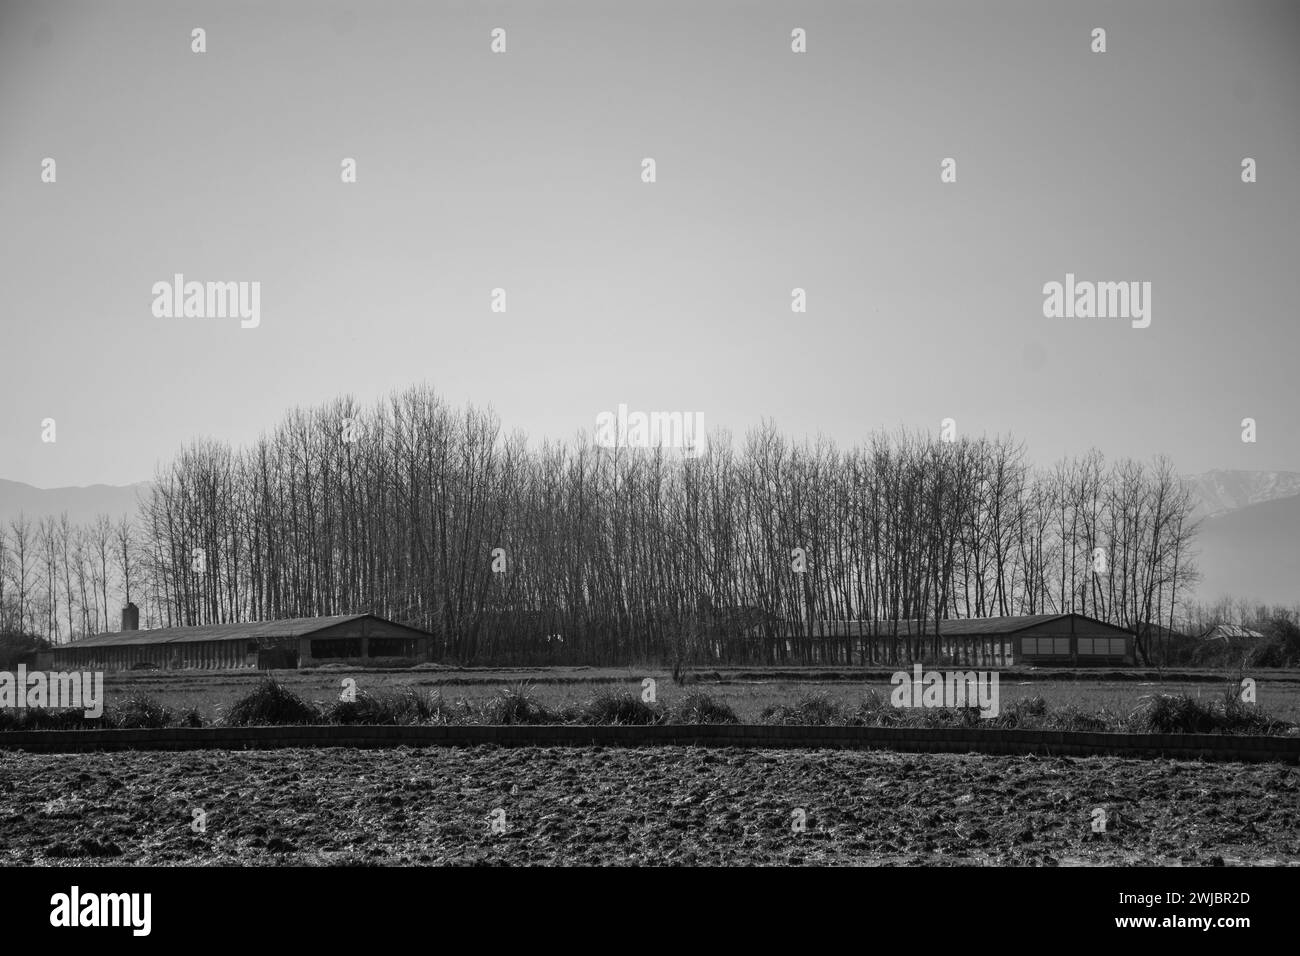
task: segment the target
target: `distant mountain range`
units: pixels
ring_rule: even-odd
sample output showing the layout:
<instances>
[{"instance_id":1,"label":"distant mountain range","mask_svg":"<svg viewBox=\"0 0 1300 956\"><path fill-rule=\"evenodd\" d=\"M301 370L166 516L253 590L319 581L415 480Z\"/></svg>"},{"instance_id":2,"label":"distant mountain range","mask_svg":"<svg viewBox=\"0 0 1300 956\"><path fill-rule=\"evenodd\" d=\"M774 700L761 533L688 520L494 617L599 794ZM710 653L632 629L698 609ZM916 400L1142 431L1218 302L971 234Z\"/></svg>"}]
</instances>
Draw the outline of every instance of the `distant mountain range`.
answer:
<instances>
[{"instance_id":1,"label":"distant mountain range","mask_svg":"<svg viewBox=\"0 0 1300 956\"><path fill-rule=\"evenodd\" d=\"M1196 498L1195 517L1203 519L1196 543L1202 580L1197 590L1200 600L1210 602L1227 595L1289 606L1300 602L1300 472L1263 472L1219 470L1185 478ZM92 523L98 514L107 514L115 520L123 514L135 515L138 495L148 494L149 481L123 486L98 485L44 489L0 478L0 521L5 527L22 512L34 523L44 516L66 513L72 523Z\"/></svg>"},{"instance_id":2,"label":"distant mountain range","mask_svg":"<svg viewBox=\"0 0 1300 956\"><path fill-rule=\"evenodd\" d=\"M1253 505L1300 494L1300 472L1264 472L1216 470L1193 476L1183 476L1183 480L1191 487L1197 500L1196 517L1210 517L1224 514Z\"/></svg>"},{"instance_id":3,"label":"distant mountain range","mask_svg":"<svg viewBox=\"0 0 1300 956\"><path fill-rule=\"evenodd\" d=\"M1300 472L1264 472L1219 470L1185 478L1196 498L1195 516L1203 519L1196 540L1197 564L1201 577L1196 596L1207 604L1228 596L1284 606L1300 605Z\"/></svg>"},{"instance_id":4,"label":"distant mountain range","mask_svg":"<svg viewBox=\"0 0 1300 956\"><path fill-rule=\"evenodd\" d=\"M1203 578L1197 589L1198 599L1208 603L1227 596L1257 600L1272 605L1294 606L1300 603L1300 494L1248 505L1206 518L1202 523L1196 539L1197 564Z\"/></svg>"},{"instance_id":5,"label":"distant mountain range","mask_svg":"<svg viewBox=\"0 0 1300 956\"><path fill-rule=\"evenodd\" d=\"M137 512L137 493L148 493L150 482L141 482L124 486L113 486L100 484L83 487L68 487L41 489L24 483L0 479L0 524L7 528L11 520L23 513L34 525L44 516L58 516L66 512L71 523L78 524L91 524L101 514L107 514L114 522L124 514L134 517Z\"/></svg>"}]
</instances>

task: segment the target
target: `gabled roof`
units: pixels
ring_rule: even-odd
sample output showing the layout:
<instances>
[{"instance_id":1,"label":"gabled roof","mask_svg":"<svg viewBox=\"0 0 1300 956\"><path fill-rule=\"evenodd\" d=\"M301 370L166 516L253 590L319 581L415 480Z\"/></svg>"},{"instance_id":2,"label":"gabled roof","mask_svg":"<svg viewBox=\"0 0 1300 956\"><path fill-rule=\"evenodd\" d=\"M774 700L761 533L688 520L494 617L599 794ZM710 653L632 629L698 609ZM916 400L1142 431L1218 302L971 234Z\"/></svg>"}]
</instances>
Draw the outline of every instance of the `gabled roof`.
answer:
<instances>
[{"instance_id":1,"label":"gabled roof","mask_svg":"<svg viewBox=\"0 0 1300 956\"><path fill-rule=\"evenodd\" d=\"M1235 624L1220 624L1206 632L1202 637L1206 639L1262 639L1265 635L1257 631Z\"/></svg>"},{"instance_id":2,"label":"gabled roof","mask_svg":"<svg viewBox=\"0 0 1300 956\"><path fill-rule=\"evenodd\" d=\"M258 641L269 639L300 637L342 624L368 618L391 623L372 614L356 614L322 617L293 618L274 621L218 624L126 631L97 635L73 642L55 649L72 649L100 647L204 642L209 641L241 640Z\"/></svg>"},{"instance_id":3,"label":"gabled roof","mask_svg":"<svg viewBox=\"0 0 1300 956\"><path fill-rule=\"evenodd\" d=\"M942 620L938 622L938 634L955 635L1008 634L1046 623L1071 618L1071 614L1043 614L1039 615L990 617L984 618ZM934 622L929 622L922 633L935 633ZM1093 620L1079 615L1072 615L1085 620Z\"/></svg>"}]
</instances>

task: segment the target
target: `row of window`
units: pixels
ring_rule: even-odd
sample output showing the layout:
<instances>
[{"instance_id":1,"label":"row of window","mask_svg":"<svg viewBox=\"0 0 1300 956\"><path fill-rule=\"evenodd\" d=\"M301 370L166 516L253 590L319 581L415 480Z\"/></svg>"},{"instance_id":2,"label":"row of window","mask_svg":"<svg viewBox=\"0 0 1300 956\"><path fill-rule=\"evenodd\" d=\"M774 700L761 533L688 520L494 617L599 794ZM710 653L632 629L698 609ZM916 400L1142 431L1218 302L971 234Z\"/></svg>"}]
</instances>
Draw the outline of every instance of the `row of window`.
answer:
<instances>
[{"instance_id":1,"label":"row of window","mask_svg":"<svg viewBox=\"0 0 1300 956\"><path fill-rule=\"evenodd\" d=\"M311 643L311 656L316 659L336 659L359 658L363 655L361 638L349 638L313 639ZM417 642L412 638L396 638L372 637L369 641L369 657L398 657L415 655L417 651Z\"/></svg>"},{"instance_id":2,"label":"row of window","mask_svg":"<svg viewBox=\"0 0 1300 956\"><path fill-rule=\"evenodd\" d=\"M1077 639L1079 655L1112 656L1123 656L1126 651L1126 643L1124 638L1081 638Z\"/></svg>"},{"instance_id":3,"label":"row of window","mask_svg":"<svg viewBox=\"0 0 1300 956\"><path fill-rule=\"evenodd\" d=\"M1022 638L1022 653L1028 655L1050 655L1055 654L1066 655L1070 654L1070 640L1067 636L1063 638Z\"/></svg>"},{"instance_id":4,"label":"row of window","mask_svg":"<svg viewBox=\"0 0 1300 956\"><path fill-rule=\"evenodd\" d=\"M1071 655L1070 637L1022 637L1022 655ZM1123 657L1126 651L1126 644L1124 638L1099 638L1077 637L1078 654L1082 656L1112 656Z\"/></svg>"}]
</instances>

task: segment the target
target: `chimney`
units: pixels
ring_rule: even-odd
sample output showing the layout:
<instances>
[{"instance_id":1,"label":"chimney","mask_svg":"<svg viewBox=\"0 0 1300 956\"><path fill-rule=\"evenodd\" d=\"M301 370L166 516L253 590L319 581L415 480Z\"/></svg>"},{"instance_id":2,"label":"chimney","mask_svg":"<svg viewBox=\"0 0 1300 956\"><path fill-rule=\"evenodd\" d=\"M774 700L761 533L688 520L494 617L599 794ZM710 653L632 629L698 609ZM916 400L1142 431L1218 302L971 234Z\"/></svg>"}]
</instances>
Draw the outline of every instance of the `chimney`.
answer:
<instances>
[{"instance_id":1,"label":"chimney","mask_svg":"<svg viewBox=\"0 0 1300 956\"><path fill-rule=\"evenodd\" d=\"M138 630L139 624L139 608L133 603L129 603L122 609L121 616L121 627L122 631L134 631Z\"/></svg>"}]
</instances>

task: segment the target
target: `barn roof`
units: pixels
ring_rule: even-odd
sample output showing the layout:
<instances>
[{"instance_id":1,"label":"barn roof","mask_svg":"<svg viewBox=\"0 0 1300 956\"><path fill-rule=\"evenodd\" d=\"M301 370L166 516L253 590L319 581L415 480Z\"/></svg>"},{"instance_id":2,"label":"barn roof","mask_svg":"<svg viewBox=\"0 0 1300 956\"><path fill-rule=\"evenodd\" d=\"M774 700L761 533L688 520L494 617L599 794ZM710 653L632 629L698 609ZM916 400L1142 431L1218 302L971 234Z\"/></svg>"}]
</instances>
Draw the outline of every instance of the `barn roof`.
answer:
<instances>
[{"instance_id":1,"label":"barn roof","mask_svg":"<svg viewBox=\"0 0 1300 956\"><path fill-rule=\"evenodd\" d=\"M938 633L958 636L962 635L1007 634L1046 623L1071 617L1067 614L1046 614L1042 615L1014 616L942 620L938 622ZM927 622L924 630L933 633L935 629L934 622Z\"/></svg>"},{"instance_id":2,"label":"barn roof","mask_svg":"<svg viewBox=\"0 0 1300 956\"><path fill-rule=\"evenodd\" d=\"M252 641L300 637L342 624L364 619L385 620L371 614L347 615L284 619L274 621L218 624L125 631L97 635L73 642L63 647L71 649L111 646L123 646L243 640Z\"/></svg>"},{"instance_id":3,"label":"barn roof","mask_svg":"<svg viewBox=\"0 0 1300 956\"><path fill-rule=\"evenodd\" d=\"M1206 639L1249 640L1263 639L1265 635L1255 630L1237 624L1220 624L1206 632L1202 637Z\"/></svg>"}]
</instances>

